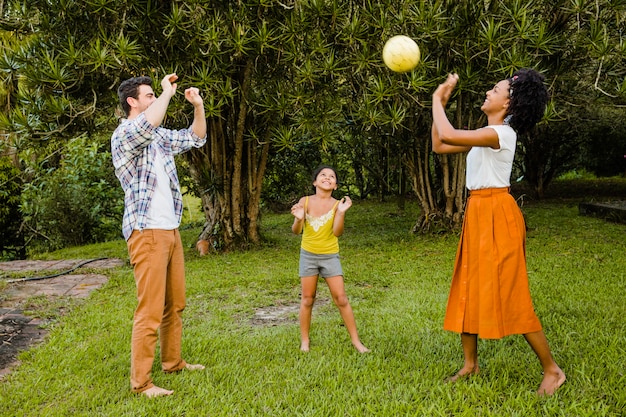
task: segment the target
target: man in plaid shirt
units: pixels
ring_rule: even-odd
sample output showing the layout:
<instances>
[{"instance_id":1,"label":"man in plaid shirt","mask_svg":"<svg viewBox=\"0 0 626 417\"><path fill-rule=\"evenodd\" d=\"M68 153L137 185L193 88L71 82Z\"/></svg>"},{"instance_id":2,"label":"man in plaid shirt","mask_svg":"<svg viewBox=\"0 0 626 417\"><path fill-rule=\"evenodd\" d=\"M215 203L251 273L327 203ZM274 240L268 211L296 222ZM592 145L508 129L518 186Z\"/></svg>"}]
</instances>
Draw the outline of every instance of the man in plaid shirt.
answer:
<instances>
[{"instance_id":1,"label":"man in plaid shirt","mask_svg":"<svg viewBox=\"0 0 626 417\"><path fill-rule=\"evenodd\" d=\"M205 369L203 365L186 363L181 357L182 327L182 313L185 307L185 283L183 247L178 229L182 215L182 197L173 156L195 147L201 147L206 141L206 121L203 100L197 88L189 88L184 91L185 99L193 105L195 118L188 129L171 130L160 127L171 99L176 91L177 74L168 74L161 80L162 94L156 97L151 86L152 80L148 77L135 77L122 82L118 89L120 103L126 115L112 135L111 142L113 164L125 194L125 207L122 227L135 277L138 301L134 316L131 350L131 391L151 397L171 395L173 391L161 388L153 384L151 374L159 331L161 347L161 364L164 372Z\"/></svg>"}]
</instances>

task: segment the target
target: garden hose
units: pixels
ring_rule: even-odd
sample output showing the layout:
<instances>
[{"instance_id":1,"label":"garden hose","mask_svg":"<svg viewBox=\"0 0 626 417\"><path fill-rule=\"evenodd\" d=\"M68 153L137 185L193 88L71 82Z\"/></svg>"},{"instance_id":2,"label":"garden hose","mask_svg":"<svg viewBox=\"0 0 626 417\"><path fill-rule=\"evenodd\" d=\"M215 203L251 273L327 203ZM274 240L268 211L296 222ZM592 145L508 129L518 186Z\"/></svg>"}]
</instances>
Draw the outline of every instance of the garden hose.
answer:
<instances>
[{"instance_id":1,"label":"garden hose","mask_svg":"<svg viewBox=\"0 0 626 417\"><path fill-rule=\"evenodd\" d=\"M27 277L16 279L9 280L6 282L11 283L19 282L34 281L43 280L57 277L63 275L68 274L85 265L89 263L101 260L107 259L106 257L97 258L88 260L81 262L77 265L71 269L54 274L44 276L34 277Z\"/></svg>"}]
</instances>

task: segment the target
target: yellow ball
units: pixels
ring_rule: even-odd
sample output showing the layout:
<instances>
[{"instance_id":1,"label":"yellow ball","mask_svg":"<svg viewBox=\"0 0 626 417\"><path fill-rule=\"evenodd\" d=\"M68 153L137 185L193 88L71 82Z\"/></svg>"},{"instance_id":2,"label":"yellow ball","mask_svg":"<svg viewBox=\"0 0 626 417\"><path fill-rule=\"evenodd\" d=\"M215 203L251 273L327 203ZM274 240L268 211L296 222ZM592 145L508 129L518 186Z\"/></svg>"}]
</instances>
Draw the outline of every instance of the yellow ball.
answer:
<instances>
[{"instance_id":1,"label":"yellow ball","mask_svg":"<svg viewBox=\"0 0 626 417\"><path fill-rule=\"evenodd\" d=\"M419 62L420 58L420 51L416 42L407 36L402 35L398 35L391 38L385 43L382 54L383 60L387 67L396 72L406 72L415 68Z\"/></svg>"}]
</instances>

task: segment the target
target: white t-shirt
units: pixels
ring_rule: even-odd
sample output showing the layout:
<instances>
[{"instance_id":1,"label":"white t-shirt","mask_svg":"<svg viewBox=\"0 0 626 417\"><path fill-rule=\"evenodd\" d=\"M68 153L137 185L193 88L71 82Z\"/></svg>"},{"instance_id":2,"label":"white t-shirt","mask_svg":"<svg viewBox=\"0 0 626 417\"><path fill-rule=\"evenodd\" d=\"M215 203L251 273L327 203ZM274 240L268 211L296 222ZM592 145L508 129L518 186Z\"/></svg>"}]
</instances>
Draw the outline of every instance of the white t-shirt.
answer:
<instances>
[{"instance_id":1,"label":"white t-shirt","mask_svg":"<svg viewBox=\"0 0 626 417\"><path fill-rule=\"evenodd\" d=\"M153 163L154 171L156 175L156 186L148 210L147 217L146 228L151 229L173 230L179 227L179 223L175 211L172 191L170 187L170 179L165 169L165 165L164 160L159 151L157 149Z\"/></svg>"},{"instance_id":2,"label":"white t-shirt","mask_svg":"<svg viewBox=\"0 0 626 417\"><path fill-rule=\"evenodd\" d=\"M470 190L475 190L489 188L496 188L509 187L512 168L516 148L517 134L509 125L491 125L484 128L487 129L493 129L498 133L500 149L494 149L487 147L472 147L467 156L466 161L467 166L466 177L466 187Z\"/></svg>"}]
</instances>

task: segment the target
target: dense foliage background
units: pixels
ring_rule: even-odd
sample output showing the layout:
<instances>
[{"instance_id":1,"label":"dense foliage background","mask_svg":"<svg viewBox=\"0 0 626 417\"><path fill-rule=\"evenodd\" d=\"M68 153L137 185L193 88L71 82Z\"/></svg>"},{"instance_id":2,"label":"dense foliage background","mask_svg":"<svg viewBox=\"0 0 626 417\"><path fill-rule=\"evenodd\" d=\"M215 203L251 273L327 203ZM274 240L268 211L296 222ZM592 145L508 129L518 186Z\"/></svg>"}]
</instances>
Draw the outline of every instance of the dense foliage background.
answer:
<instances>
[{"instance_id":1,"label":"dense foliage background","mask_svg":"<svg viewBox=\"0 0 626 417\"><path fill-rule=\"evenodd\" d=\"M608 177L625 173L626 138L624 111L626 80L625 4L618 0L451 1L365 0L132 1L126 0L11 0L0 3L0 33L4 51L0 58L0 133L0 157L9 171L1 172L4 194L2 220L12 232L3 248L4 256L24 256L24 242L37 250L119 237L113 226L120 223L121 191L107 162L108 137L118 121L116 89L122 79L136 75L151 75L157 83L164 74L176 71L181 77L180 88L195 85L204 93L209 131L207 145L178 161L188 190L201 198L205 224L199 238L208 240L216 251L260 243L259 220L263 206L281 209L309 190L309 172L322 161L336 165L344 181L340 192L363 198L397 197L401 207L406 196L419 201L414 230L423 231L457 226L462 218L464 199L464 156L434 156L430 150L430 94L448 72L459 72L461 81L449 109L456 126L474 128L485 123L478 108L491 85L520 67L533 67L545 73L552 99L543 122L531 133L520 138L515 180L524 179L539 198L557 175L576 168ZM385 68L379 55L386 39L401 32L417 40L423 60L413 72L398 75ZM173 128L188 124L191 111L179 94L172 104L166 125Z\"/></svg>"}]
</instances>

